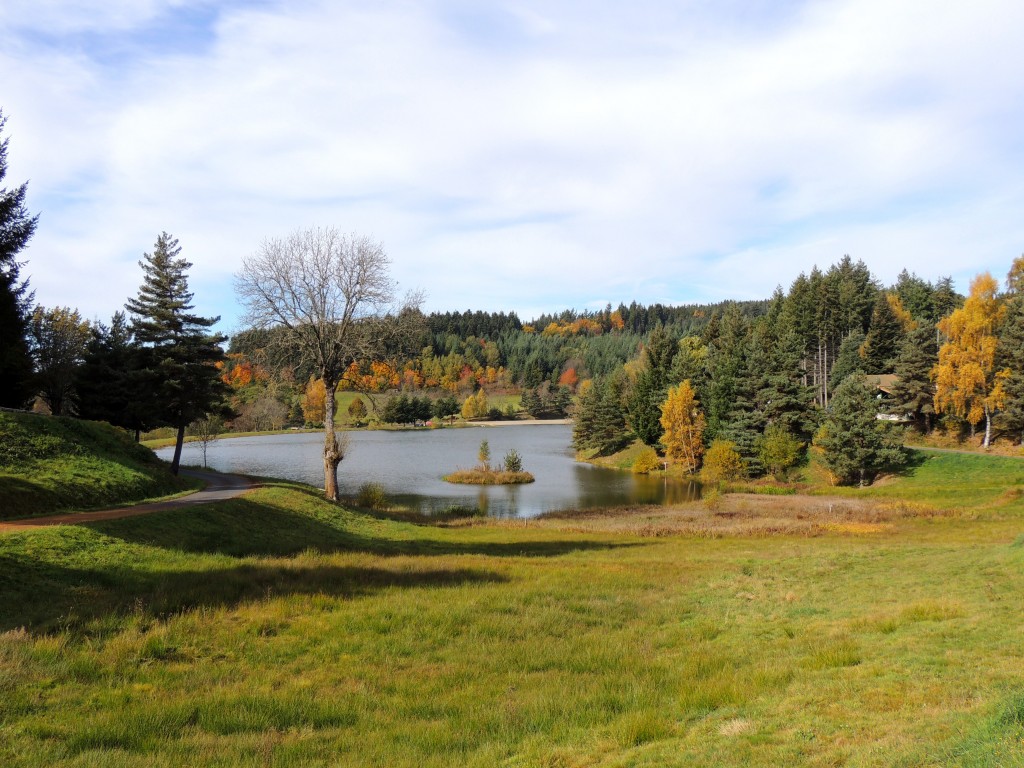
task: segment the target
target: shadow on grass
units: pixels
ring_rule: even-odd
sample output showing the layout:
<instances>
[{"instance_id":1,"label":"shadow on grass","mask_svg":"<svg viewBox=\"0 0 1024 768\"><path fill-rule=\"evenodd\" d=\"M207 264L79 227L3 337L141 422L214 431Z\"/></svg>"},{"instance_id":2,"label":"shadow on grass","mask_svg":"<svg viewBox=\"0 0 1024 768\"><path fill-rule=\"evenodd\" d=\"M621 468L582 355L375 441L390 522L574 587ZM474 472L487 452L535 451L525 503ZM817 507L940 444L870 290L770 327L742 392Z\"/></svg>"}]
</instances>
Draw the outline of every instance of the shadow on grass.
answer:
<instances>
[{"instance_id":1,"label":"shadow on grass","mask_svg":"<svg viewBox=\"0 0 1024 768\"><path fill-rule=\"evenodd\" d=\"M126 567L122 564L96 569L64 567L29 556L0 556L0 585L4 594L4 609L0 615L0 632L20 628L41 634L58 629L78 630L90 621L134 612L158 618L202 607L230 607L253 600L292 595L322 595L333 598L355 598L390 588L419 588L446 587L474 583L502 583L508 579L496 573L477 569L436 569L392 571L384 568L319 565L266 565L242 563L227 568L185 571L146 570Z\"/></svg>"},{"instance_id":2,"label":"shadow on grass","mask_svg":"<svg viewBox=\"0 0 1024 768\"><path fill-rule=\"evenodd\" d=\"M52 477L21 477L10 474L0 475L0 523L70 512L126 506L134 503L202 487L202 481L185 478L176 478L156 464L148 465L117 457L105 457L106 467L121 466L124 474L112 475L108 472L85 470L86 476L69 482L58 478L61 469L54 469Z\"/></svg>"},{"instance_id":3,"label":"shadow on grass","mask_svg":"<svg viewBox=\"0 0 1024 768\"><path fill-rule=\"evenodd\" d=\"M33 482L20 477L6 475L0 476L0 496L3 500L3 504L0 510L0 521L10 520L34 514L40 514L39 509L58 509L62 501L57 494L42 484Z\"/></svg>"},{"instance_id":4,"label":"shadow on grass","mask_svg":"<svg viewBox=\"0 0 1024 768\"><path fill-rule=\"evenodd\" d=\"M902 467L895 473L902 476L912 475L915 471L926 463L931 456L927 452L911 448L905 451L906 457L906 461Z\"/></svg>"},{"instance_id":5,"label":"shadow on grass","mask_svg":"<svg viewBox=\"0 0 1024 768\"><path fill-rule=\"evenodd\" d=\"M429 526L406 526L359 513L330 507L320 516L305 514L243 497L220 503L129 518L89 523L88 528L121 541L192 553L221 554L237 557L266 556L288 556L309 550L325 553L360 552L384 555L480 555L500 557L551 557L583 550L621 548L632 544L587 540L520 540L519 536L507 541L454 541ZM372 533L375 523L385 526L393 525L402 532L389 536L377 536ZM320 501L312 488L308 493Z\"/></svg>"}]
</instances>

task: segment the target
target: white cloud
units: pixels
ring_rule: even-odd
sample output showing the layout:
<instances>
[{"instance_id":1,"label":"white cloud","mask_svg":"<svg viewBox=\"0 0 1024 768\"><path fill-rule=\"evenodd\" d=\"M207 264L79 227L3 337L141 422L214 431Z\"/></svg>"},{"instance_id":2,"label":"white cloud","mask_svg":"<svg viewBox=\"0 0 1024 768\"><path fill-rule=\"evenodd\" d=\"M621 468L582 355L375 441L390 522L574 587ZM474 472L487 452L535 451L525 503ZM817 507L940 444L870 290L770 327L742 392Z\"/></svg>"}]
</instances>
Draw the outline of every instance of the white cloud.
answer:
<instances>
[{"instance_id":1,"label":"white cloud","mask_svg":"<svg viewBox=\"0 0 1024 768\"><path fill-rule=\"evenodd\" d=\"M165 228L179 237L191 261L199 308L231 318L230 273L264 239L307 225L332 224L384 240L401 283L426 288L431 308L515 309L524 315L608 301L671 301L763 297L816 262L824 266L848 252L889 281L904 265L930 279L950 272L962 281L984 267L1001 274L1022 246L1019 124L1024 102L1024 70L1015 31L1023 27L1024 7L1004 0L986 0L966 6L850 0L786 6L645 4L635 7L546 3L287 3L231 6L214 19L207 3L109 2L81 14L74 3L5 5L0 17L0 71L20 74L4 84L11 164L8 183L30 178L30 201L44 216L28 256L39 301L80 306L87 315L108 316L139 284L135 262ZM145 46L155 21L185 15L203 45ZM119 50L115 65L103 54L109 45Z\"/></svg>"}]
</instances>

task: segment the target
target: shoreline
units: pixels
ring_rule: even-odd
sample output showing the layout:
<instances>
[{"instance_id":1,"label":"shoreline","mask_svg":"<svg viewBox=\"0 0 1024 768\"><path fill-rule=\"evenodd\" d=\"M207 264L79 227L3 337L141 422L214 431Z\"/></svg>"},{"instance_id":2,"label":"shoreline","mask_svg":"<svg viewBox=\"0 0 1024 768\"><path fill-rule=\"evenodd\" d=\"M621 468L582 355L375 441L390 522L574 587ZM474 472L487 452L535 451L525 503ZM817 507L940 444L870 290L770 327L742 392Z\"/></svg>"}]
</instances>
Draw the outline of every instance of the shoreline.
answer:
<instances>
[{"instance_id":1,"label":"shoreline","mask_svg":"<svg viewBox=\"0 0 1024 768\"><path fill-rule=\"evenodd\" d=\"M535 419L465 422L435 427L447 429L456 428L528 426L543 425L560 425L567 426L572 424L572 420L567 418L546 420ZM302 433L322 433L324 429L293 428L289 429L255 432L223 433L217 435L216 440ZM346 427L336 424L336 431L395 431L432 429L428 427L411 427L399 426L371 429L363 427ZM159 438L151 440L143 440L139 443L154 451L173 446L175 442L173 438ZM186 436L183 443L199 442L194 436Z\"/></svg>"},{"instance_id":2,"label":"shoreline","mask_svg":"<svg viewBox=\"0 0 1024 768\"><path fill-rule=\"evenodd\" d=\"M502 427L548 425L572 425L572 420L567 418L565 419L538 419L522 420L467 422L464 426L473 427Z\"/></svg>"}]
</instances>

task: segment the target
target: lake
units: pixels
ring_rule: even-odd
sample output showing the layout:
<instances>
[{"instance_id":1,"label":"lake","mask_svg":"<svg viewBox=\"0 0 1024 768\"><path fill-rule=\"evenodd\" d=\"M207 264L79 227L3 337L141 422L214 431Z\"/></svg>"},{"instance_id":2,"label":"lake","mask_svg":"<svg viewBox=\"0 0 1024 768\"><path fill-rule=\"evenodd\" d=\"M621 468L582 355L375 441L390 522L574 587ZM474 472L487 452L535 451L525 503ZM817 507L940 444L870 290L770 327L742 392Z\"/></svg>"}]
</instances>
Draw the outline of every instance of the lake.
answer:
<instances>
[{"instance_id":1,"label":"lake","mask_svg":"<svg viewBox=\"0 0 1024 768\"><path fill-rule=\"evenodd\" d=\"M498 517L531 517L549 511L643 504L677 503L699 497L699 486L677 479L641 476L575 462L571 444L571 427L563 424L533 424L510 426L397 431L349 431L349 450L339 469L340 494L353 497L365 482L379 483L393 502L427 513L455 505L471 505ZM209 444L208 465L220 471L291 479L323 488L322 433L297 433L254 437L222 439ZM536 483L513 486L468 486L445 483L441 477L457 469L476 466L479 445L486 438L494 465L500 464L507 450L514 449L522 456L524 469L535 475ZM201 447L196 443L183 445L182 464L202 464ZM157 455L170 461L174 447L157 450Z\"/></svg>"}]
</instances>

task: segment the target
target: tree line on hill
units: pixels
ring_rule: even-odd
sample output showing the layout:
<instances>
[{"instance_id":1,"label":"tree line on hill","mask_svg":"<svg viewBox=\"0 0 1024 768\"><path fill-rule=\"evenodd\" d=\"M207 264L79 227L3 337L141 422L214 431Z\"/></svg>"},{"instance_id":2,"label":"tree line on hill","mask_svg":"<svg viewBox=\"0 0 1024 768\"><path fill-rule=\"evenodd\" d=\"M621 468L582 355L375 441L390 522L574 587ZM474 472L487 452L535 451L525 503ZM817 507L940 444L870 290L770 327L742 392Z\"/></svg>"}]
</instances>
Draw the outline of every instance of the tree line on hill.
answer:
<instances>
[{"instance_id":1,"label":"tree line on hill","mask_svg":"<svg viewBox=\"0 0 1024 768\"><path fill-rule=\"evenodd\" d=\"M611 454L635 439L664 450L672 459L683 460L695 471L701 466L705 446L716 447L715 457L731 451L744 476L775 474L798 462L810 446L818 445L839 482L868 482L877 472L902 461L891 422L910 425L924 434L938 427L959 437L983 426L985 448L997 432L1024 443L1024 257L1013 262L1003 292L990 274L976 276L966 300L955 292L948 277L933 284L903 270L894 286L883 288L862 263L845 258L827 270L797 277L787 294L778 289L763 315L751 319L732 305L715 314L699 335L681 335L661 325L650 334L640 355L609 375L596 377L582 389L576 409L574 443L579 450ZM876 388L881 379L888 379L885 393Z\"/></svg>"},{"instance_id":2,"label":"tree line on hill","mask_svg":"<svg viewBox=\"0 0 1024 768\"><path fill-rule=\"evenodd\" d=\"M814 269L764 301L677 306L625 304L591 312L567 311L522 323L515 313L470 311L423 314L416 296L395 304L386 255L378 243L328 230L307 230L264 246L275 249L249 257L236 280L252 326L234 336L226 353L210 319L193 314L185 261L176 240L164 232L140 263L144 276L139 291L108 323L88 322L74 309L36 305L18 258L38 224L25 208L25 184L0 194L0 405L19 408L34 399L53 413L101 419L136 432L169 425L177 435L176 465L184 432L195 420L226 419L233 429L266 429L307 423L326 427L325 469L341 460L342 447L333 434L336 392L349 389L367 396L353 399L346 413L352 422L410 423L433 418L511 418L521 411L542 419L573 414L576 449L608 455L636 439L695 471L712 459L750 476L783 472L816 444L826 453L838 480L862 482L900 457L886 422L879 419L878 376L888 377L881 406L888 417L924 432L939 428L960 435L984 428L984 445L1002 434L1024 442L1024 262L1014 261L1003 291L989 274L977 276L966 298L957 294L949 277L931 282L904 270L892 286L883 286L862 262L846 256L825 271ZM329 295L330 306L307 306L304 313L288 314L290 300L313 301ZM309 296L274 295L283 286L293 290L307 284L327 289ZM491 406L488 397L519 395L520 408ZM862 456L844 465L839 454L857 444ZM6 174L7 139L0 143L0 182Z\"/></svg>"}]
</instances>

